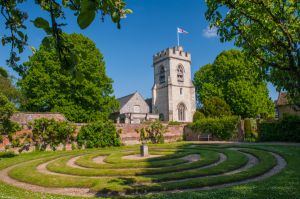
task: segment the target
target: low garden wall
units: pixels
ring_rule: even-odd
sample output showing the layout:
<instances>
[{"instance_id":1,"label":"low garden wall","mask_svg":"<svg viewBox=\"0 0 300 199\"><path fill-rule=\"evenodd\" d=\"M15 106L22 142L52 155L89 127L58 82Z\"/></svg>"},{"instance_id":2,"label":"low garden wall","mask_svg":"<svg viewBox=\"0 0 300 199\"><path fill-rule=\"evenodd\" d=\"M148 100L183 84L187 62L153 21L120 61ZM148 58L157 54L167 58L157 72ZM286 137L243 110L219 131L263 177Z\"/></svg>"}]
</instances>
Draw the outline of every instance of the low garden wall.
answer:
<instances>
[{"instance_id":1,"label":"low garden wall","mask_svg":"<svg viewBox=\"0 0 300 199\"><path fill-rule=\"evenodd\" d=\"M138 132L137 134L136 129L138 129L148 126L145 124L116 124L116 127L118 130L121 129L121 133L120 135L122 143L126 145L134 144L138 144L140 143L139 138L140 138ZM184 125L169 125L167 129L167 132L164 134L165 142L173 142L178 141L183 139Z\"/></svg>"},{"instance_id":2,"label":"low garden wall","mask_svg":"<svg viewBox=\"0 0 300 199\"><path fill-rule=\"evenodd\" d=\"M204 132L200 132L198 128L194 129L190 127L192 125L185 124L169 125L165 123L167 127L167 132L164 134L165 142L174 142L182 140L191 141L204 141L208 140L208 136ZM58 121L67 121L63 114L57 113L16 113L12 116L11 120L16 122L22 125L22 130L16 133L16 136L32 132L29 128L29 123L34 121L36 119L45 118L50 119L54 119ZM121 143L126 145L139 144L140 142L140 135L136 131L136 129L140 129L149 125L147 124L115 124L117 129L120 133ZM234 131L236 132L232 138L230 138L230 141L244 141L244 121L240 120ZM9 140L7 136L3 136L3 140L0 143L0 150L4 150L6 145L10 145ZM80 128L86 125L85 123L73 123L76 127L76 132L79 132ZM218 140L218 138L210 135L209 140ZM71 149L71 145L65 146L66 149Z\"/></svg>"},{"instance_id":3,"label":"low garden wall","mask_svg":"<svg viewBox=\"0 0 300 199\"><path fill-rule=\"evenodd\" d=\"M12 121L16 122L21 125L22 129L28 129L28 126L30 122L32 122L37 119L45 118L50 119L54 119L57 121L67 121L63 114L59 113L50 113L44 112L46 113L36 112L15 112L10 119Z\"/></svg>"},{"instance_id":4,"label":"low garden wall","mask_svg":"<svg viewBox=\"0 0 300 199\"><path fill-rule=\"evenodd\" d=\"M116 124L116 127L118 130L121 129L121 132L120 136L122 144L127 145L140 144L140 137L136 130L147 126L148 125L142 124ZM165 142L174 142L178 141L183 140L183 135L185 127L185 125L176 125L172 126L168 126L167 131L164 135L165 139ZM11 144L7 136L3 136L3 140L0 144L0 151L5 150L5 146ZM26 129L28 130L23 130L16 132L16 135L21 135L29 133L31 133L31 130ZM86 124L75 124L77 128L78 129L79 129ZM71 144L68 144L65 146L66 150L71 150Z\"/></svg>"},{"instance_id":5,"label":"low garden wall","mask_svg":"<svg viewBox=\"0 0 300 199\"><path fill-rule=\"evenodd\" d=\"M19 112L14 114L11 118L12 121L16 122L21 125L22 129L21 131L16 132L16 136L19 136L31 133L29 126L30 123L37 119L45 118L50 119L54 119L57 121L67 121L63 114L59 113L25 113ZM129 145L136 144L140 144L140 137L136 130L136 129L140 129L147 126L147 124L115 124L117 129L121 132L120 136L122 144ZM185 125L168 125L167 131L164 135L165 139L165 142L173 142L178 141L183 139L183 134ZM0 144L0 150L5 150L5 146L12 144L9 141L8 136L3 136L2 141ZM80 132L79 131L81 127L86 125L86 123L73 123L76 127L76 132ZM64 147L69 150L71 146L68 145Z\"/></svg>"}]
</instances>

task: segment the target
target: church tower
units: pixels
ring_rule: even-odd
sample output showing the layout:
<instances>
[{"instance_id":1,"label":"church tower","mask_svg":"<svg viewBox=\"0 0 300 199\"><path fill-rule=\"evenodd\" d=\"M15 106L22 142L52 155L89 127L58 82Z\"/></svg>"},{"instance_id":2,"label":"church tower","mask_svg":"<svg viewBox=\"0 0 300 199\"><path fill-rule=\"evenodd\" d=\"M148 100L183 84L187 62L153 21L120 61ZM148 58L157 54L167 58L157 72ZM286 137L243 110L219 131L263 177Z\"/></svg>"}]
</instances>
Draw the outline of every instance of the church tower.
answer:
<instances>
[{"instance_id":1,"label":"church tower","mask_svg":"<svg viewBox=\"0 0 300 199\"><path fill-rule=\"evenodd\" d=\"M192 82L191 75L191 54L187 52L184 52L181 46L170 48L158 53L153 56L154 80L154 85L152 89L152 112L160 115L160 120L167 121L192 122L194 113L196 108L195 95L195 88Z\"/></svg>"}]
</instances>

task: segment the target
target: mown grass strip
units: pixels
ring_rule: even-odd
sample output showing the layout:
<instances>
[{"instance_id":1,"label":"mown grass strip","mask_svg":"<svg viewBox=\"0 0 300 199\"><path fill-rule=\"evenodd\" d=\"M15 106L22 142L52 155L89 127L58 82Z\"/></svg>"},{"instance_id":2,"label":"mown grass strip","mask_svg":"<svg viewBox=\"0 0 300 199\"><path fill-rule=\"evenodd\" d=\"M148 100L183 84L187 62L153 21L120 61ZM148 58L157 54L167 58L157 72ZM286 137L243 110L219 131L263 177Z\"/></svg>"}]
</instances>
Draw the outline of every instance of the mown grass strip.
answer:
<instances>
[{"instance_id":1,"label":"mown grass strip","mask_svg":"<svg viewBox=\"0 0 300 199\"><path fill-rule=\"evenodd\" d=\"M138 154L139 152L137 151L135 152L122 153L116 152L111 154L107 157L105 158L104 162L108 163L106 164L100 164L93 162L94 158L105 154L101 153L97 153L92 155L80 157L75 163L80 166L88 168L109 169L115 169L130 168L134 167L138 168L157 167L165 167L177 165L182 164L187 162L186 160L178 159L182 157L190 154L190 152L184 152L176 154L175 154L168 152L159 152L155 151L151 152L151 154L156 155L165 155L161 157L148 158L150 159L144 160L130 160L122 159L122 156Z\"/></svg>"},{"instance_id":2,"label":"mown grass strip","mask_svg":"<svg viewBox=\"0 0 300 199\"><path fill-rule=\"evenodd\" d=\"M36 167L39 165L52 160L55 158L59 158L59 156L57 157L53 157L40 159L35 161L24 163L17 166L11 170L8 173L10 177L19 181L41 186L50 187L91 187L96 185L100 180L105 180L103 179L95 179L87 178L79 177L81 178L75 177L67 177L54 175L44 174L37 171L36 172Z\"/></svg>"},{"instance_id":3,"label":"mown grass strip","mask_svg":"<svg viewBox=\"0 0 300 199\"><path fill-rule=\"evenodd\" d=\"M238 182L249 178L253 178L257 176L261 175L266 172L272 168L276 165L276 161L275 157L268 152L259 150L251 149L242 149L243 152L251 153L253 155L257 157L260 161L258 164L252 167L245 171L238 173L230 175L218 176L214 177L214 176L200 178L196 178L186 181L167 183L155 183L148 185L132 187L129 189L124 189L124 192L129 193L144 193L145 191L149 192L154 191L161 191L182 189L186 189L197 188L207 186L219 185L232 182ZM98 186L96 186L91 189L94 189Z\"/></svg>"},{"instance_id":4,"label":"mown grass strip","mask_svg":"<svg viewBox=\"0 0 300 199\"><path fill-rule=\"evenodd\" d=\"M187 170L182 171L178 172L169 173L161 174L156 176L156 175L151 176L151 181L154 182L161 182L175 180L179 180L183 179L199 177L206 176L215 175L224 173L235 170L243 166L248 162L248 158L246 156L239 152L230 150L222 150L222 153L227 157L226 161L223 162L213 167L206 168L202 169L202 168ZM146 181L149 179L145 179Z\"/></svg>"},{"instance_id":5,"label":"mown grass strip","mask_svg":"<svg viewBox=\"0 0 300 199\"><path fill-rule=\"evenodd\" d=\"M184 164L167 167L155 168L138 168L138 166L142 164L139 162L134 164L132 163L130 169L83 169L71 167L65 164L69 161L69 157L65 157L55 160L57 161L52 162L47 165L47 169L51 171L59 173L63 173L72 175L87 176L131 176L157 174L164 174L172 172L183 171L183 170L196 168L210 164L216 162L219 158L218 153L210 151L198 151L197 154L200 154L201 160L191 163ZM135 169L133 171L133 168L137 168ZM147 163L150 164L152 163Z\"/></svg>"}]
</instances>

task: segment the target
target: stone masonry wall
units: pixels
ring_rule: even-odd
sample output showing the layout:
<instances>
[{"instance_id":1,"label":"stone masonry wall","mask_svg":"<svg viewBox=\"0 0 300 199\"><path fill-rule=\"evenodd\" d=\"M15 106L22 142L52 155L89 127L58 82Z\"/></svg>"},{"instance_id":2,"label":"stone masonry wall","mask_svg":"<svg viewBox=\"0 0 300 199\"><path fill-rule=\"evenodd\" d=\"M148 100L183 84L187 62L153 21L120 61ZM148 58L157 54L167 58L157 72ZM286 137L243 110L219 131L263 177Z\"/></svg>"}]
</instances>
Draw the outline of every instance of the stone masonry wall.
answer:
<instances>
[{"instance_id":1,"label":"stone masonry wall","mask_svg":"<svg viewBox=\"0 0 300 199\"><path fill-rule=\"evenodd\" d=\"M15 122L19 123L22 127L22 129L28 129L28 124L36 119L45 118L50 119L54 119L58 121L67 121L63 114L59 113L44 113L38 112L40 113L28 112L16 112L18 113L14 113L12 117L10 119Z\"/></svg>"}]
</instances>

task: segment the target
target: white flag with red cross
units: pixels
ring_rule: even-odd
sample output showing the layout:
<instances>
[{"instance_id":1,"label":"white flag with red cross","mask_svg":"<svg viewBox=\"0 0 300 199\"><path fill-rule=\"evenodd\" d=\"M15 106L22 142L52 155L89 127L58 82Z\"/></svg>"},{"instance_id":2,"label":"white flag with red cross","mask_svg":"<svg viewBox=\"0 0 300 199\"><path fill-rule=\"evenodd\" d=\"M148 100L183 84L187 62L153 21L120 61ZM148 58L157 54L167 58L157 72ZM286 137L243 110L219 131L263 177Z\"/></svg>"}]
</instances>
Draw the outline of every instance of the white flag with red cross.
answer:
<instances>
[{"instance_id":1,"label":"white flag with red cross","mask_svg":"<svg viewBox=\"0 0 300 199\"><path fill-rule=\"evenodd\" d=\"M188 34L188 32L181 28L177 28L177 32L181 34Z\"/></svg>"}]
</instances>

